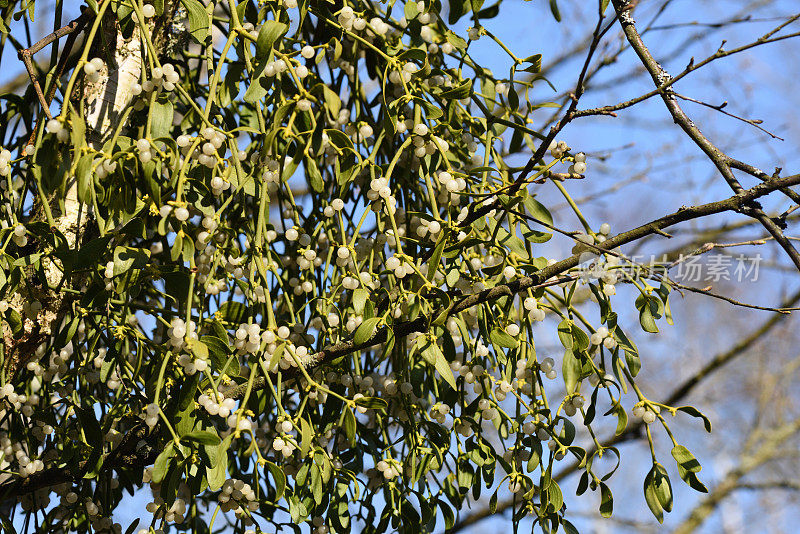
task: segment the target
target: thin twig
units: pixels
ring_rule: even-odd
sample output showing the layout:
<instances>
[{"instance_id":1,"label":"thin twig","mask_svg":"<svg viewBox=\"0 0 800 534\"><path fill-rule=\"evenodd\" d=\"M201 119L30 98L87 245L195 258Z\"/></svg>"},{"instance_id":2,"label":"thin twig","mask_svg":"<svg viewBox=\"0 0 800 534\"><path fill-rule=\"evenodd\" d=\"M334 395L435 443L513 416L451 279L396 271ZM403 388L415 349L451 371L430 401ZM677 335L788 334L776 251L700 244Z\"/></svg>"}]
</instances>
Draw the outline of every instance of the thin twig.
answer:
<instances>
[{"instance_id":1,"label":"thin twig","mask_svg":"<svg viewBox=\"0 0 800 534\"><path fill-rule=\"evenodd\" d=\"M728 103L726 101L719 105L715 105L680 94L676 92L674 95L679 98L704 106L724 114L725 115L746 123L754 127L770 136L774 139L784 141L785 139L771 132L760 126L763 121L756 119L747 119L724 110Z\"/></svg>"},{"instance_id":2,"label":"thin twig","mask_svg":"<svg viewBox=\"0 0 800 534\"><path fill-rule=\"evenodd\" d=\"M61 28L44 37L28 48L24 49L18 51L18 56L25 66L43 110L48 119L52 118L49 108L49 104L42 90L31 58L40 50L56 41L62 37L70 34L82 28L85 24L89 17L87 9L80 16Z\"/></svg>"}]
</instances>

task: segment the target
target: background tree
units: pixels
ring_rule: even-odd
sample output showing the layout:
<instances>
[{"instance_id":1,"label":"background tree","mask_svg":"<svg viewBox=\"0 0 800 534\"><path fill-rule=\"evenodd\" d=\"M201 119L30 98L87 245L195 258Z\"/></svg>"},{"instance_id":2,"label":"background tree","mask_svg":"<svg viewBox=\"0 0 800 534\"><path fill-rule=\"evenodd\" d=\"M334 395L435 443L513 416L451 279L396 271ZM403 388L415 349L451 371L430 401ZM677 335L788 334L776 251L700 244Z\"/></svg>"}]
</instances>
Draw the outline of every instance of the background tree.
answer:
<instances>
[{"instance_id":1,"label":"background tree","mask_svg":"<svg viewBox=\"0 0 800 534\"><path fill-rule=\"evenodd\" d=\"M115 519L127 493L136 496L138 520L128 530L292 529L319 532L457 530L505 510L511 523L572 530L584 520L587 500L605 517L612 515L615 492L636 493L660 522L673 505L673 480L704 492L698 460L681 443L699 444L708 418L682 402L702 382L775 331L800 297L758 307L732 298L733 292L694 288L673 275L703 253L776 241L775 267L800 267L790 233L800 176L763 172L702 132L682 108L689 103L730 115L725 108L679 92L683 78L764 45L790 40L796 16L769 17L767 29L733 47L716 47L677 68L660 62L645 45L672 2L661 2L641 26L636 3L566 4L590 28L552 59L501 41L491 25L505 5L414 3L392 5L278 2L90 2L63 28L69 5L55 2L55 32L32 44L29 30L37 5L10 2L3 8L2 45L17 48L29 81L2 96L4 181L2 394L4 527L21 531L123 531ZM568 130L657 103L728 190L703 188L713 196L699 200L682 190L672 209L659 205L652 216L615 221L623 231L596 222L597 199L627 190L642 175L613 165L613 158L561 140ZM671 321L671 290L702 293L773 316L683 380L651 379L647 354L665 342L652 334ZM798 434L789 378L796 370L788 342L781 363L753 383L756 420L733 468L676 529L695 529L723 499L738 488L792 488L791 479L751 482L750 474L783 458L779 451ZM650 443L643 473L612 476L629 461L620 444L639 439ZM649 87L617 105L602 99L639 79ZM563 94L544 98L554 71L572 64ZM584 199L568 194L573 182L601 187ZM727 28L753 19L745 11L708 28ZM559 484L573 473L579 497L572 502ZM722 225L697 229L696 221L734 213ZM643 260L641 251L667 253L659 267ZM777 411L770 394L784 386L786 406ZM489 503L471 514L464 506L483 498ZM765 132L760 122L741 116L740 123ZM483 61L485 48L508 57ZM557 21L563 15L553 1L547 8ZM603 80L616 61L624 68ZM684 427L687 414L703 420ZM50 47L49 66L39 58Z\"/></svg>"}]
</instances>

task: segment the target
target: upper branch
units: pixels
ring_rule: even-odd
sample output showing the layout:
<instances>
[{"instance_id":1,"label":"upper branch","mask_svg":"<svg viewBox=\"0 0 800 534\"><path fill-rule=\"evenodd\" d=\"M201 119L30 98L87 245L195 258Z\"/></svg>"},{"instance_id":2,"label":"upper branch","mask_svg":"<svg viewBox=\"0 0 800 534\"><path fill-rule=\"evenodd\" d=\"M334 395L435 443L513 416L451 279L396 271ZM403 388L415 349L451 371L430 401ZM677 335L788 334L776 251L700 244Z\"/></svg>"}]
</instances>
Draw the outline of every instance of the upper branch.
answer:
<instances>
[{"instance_id":1,"label":"upper branch","mask_svg":"<svg viewBox=\"0 0 800 534\"><path fill-rule=\"evenodd\" d=\"M734 175L729 162L730 158L707 138L681 108L672 90L662 90L659 94L673 119L689 137L710 159L736 194L742 194L744 189ZM672 79L662 66L656 61L644 43L636 27L628 2L620 0L613 0L613 4L624 33L629 43L650 75L655 85L659 87ZM800 271L800 255L783 233L778 224L765 214L758 204L754 203L747 208L747 214L757 219L781 246ZM776 31L785 26L788 22L762 37L758 42L770 40ZM791 19L800 18L800 15Z\"/></svg>"}]
</instances>

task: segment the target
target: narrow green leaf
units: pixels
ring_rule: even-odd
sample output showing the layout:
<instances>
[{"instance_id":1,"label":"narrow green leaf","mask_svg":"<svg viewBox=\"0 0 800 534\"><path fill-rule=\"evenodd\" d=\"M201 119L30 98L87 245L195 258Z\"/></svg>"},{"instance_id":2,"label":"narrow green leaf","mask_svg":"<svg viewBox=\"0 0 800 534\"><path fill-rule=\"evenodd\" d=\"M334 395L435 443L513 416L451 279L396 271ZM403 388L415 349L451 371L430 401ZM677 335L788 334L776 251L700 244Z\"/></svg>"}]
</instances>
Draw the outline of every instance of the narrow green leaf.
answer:
<instances>
[{"instance_id":1,"label":"narrow green leaf","mask_svg":"<svg viewBox=\"0 0 800 534\"><path fill-rule=\"evenodd\" d=\"M187 10L191 36L196 39L200 44L204 44L209 35L209 17L204 5L198 0L181 0L181 2Z\"/></svg>"},{"instance_id":2,"label":"narrow green leaf","mask_svg":"<svg viewBox=\"0 0 800 534\"><path fill-rule=\"evenodd\" d=\"M671 512L673 504L673 497L671 485L667 471L661 464L657 463L655 465L654 484L656 497L658 498L659 503L666 512Z\"/></svg>"},{"instance_id":3,"label":"narrow green leaf","mask_svg":"<svg viewBox=\"0 0 800 534\"><path fill-rule=\"evenodd\" d=\"M460 50L465 50L467 46L467 42L461 37L449 30L448 30L446 34L446 38L449 43L454 47Z\"/></svg>"},{"instance_id":4,"label":"narrow green leaf","mask_svg":"<svg viewBox=\"0 0 800 534\"><path fill-rule=\"evenodd\" d=\"M300 421L301 427L301 443L300 454L301 458L306 458L310 449L313 436L313 432L309 423L302 417Z\"/></svg>"},{"instance_id":5,"label":"narrow green leaf","mask_svg":"<svg viewBox=\"0 0 800 534\"><path fill-rule=\"evenodd\" d=\"M657 495L656 480L656 467L654 464L644 480L644 494L647 505L660 524L663 523L663 508Z\"/></svg>"},{"instance_id":6,"label":"narrow green leaf","mask_svg":"<svg viewBox=\"0 0 800 534\"><path fill-rule=\"evenodd\" d=\"M617 426L615 431L615 435L620 435L626 430L628 418L626 410L621 405L617 405L614 410L618 418Z\"/></svg>"},{"instance_id":7,"label":"narrow green leaf","mask_svg":"<svg viewBox=\"0 0 800 534\"><path fill-rule=\"evenodd\" d=\"M613 495L610 489L604 482L600 482L601 499L601 503L599 509L601 516L605 518L611 517L613 510Z\"/></svg>"},{"instance_id":8,"label":"narrow green leaf","mask_svg":"<svg viewBox=\"0 0 800 534\"><path fill-rule=\"evenodd\" d=\"M327 110L328 110L332 117L338 117L342 104L340 97L335 91L326 84L320 84L322 87L324 103Z\"/></svg>"},{"instance_id":9,"label":"narrow green leaf","mask_svg":"<svg viewBox=\"0 0 800 534\"><path fill-rule=\"evenodd\" d=\"M518 340L513 337L504 330L498 327L494 327L490 333L490 339L492 343L505 348L517 348L519 344Z\"/></svg>"},{"instance_id":10,"label":"narrow green leaf","mask_svg":"<svg viewBox=\"0 0 800 534\"><path fill-rule=\"evenodd\" d=\"M345 434L351 446L354 446L356 442L356 421L355 416L353 412L349 407L344 407L344 426Z\"/></svg>"},{"instance_id":11,"label":"narrow green leaf","mask_svg":"<svg viewBox=\"0 0 800 534\"><path fill-rule=\"evenodd\" d=\"M702 418L705 430L709 433L712 431L712 426L710 421L707 417L694 407L690 406L685 406L681 407L678 407L677 410L688 414L694 417Z\"/></svg>"},{"instance_id":12,"label":"narrow green leaf","mask_svg":"<svg viewBox=\"0 0 800 534\"><path fill-rule=\"evenodd\" d=\"M82 156L81 157L76 167L75 174L77 185L78 200L85 203L91 202L91 196L93 181L92 165L93 161L93 155L87 153Z\"/></svg>"},{"instance_id":13,"label":"narrow green leaf","mask_svg":"<svg viewBox=\"0 0 800 534\"><path fill-rule=\"evenodd\" d=\"M114 249L113 270L114 277L126 272L132 268L141 269L147 265L150 257L150 251L146 249L141 249L123 246L119 246Z\"/></svg>"},{"instance_id":14,"label":"narrow green leaf","mask_svg":"<svg viewBox=\"0 0 800 534\"><path fill-rule=\"evenodd\" d=\"M579 360L571 349L566 349L565 352L562 363L562 372L566 390L568 394L576 390L577 383L580 378L582 366Z\"/></svg>"},{"instance_id":15,"label":"narrow green leaf","mask_svg":"<svg viewBox=\"0 0 800 534\"><path fill-rule=\"evenodd\" d=\"M441 258L448 236L448 232L446 231L441 233L433 253L427 265L428 269L426 277L429 282L432 281L440 266Z\"/></svg>"},{"instance_id":16,"label":"narrow green leaf","mask_svg":"<svg viewBox=\"0 0 800 534\"><path fill-rule=\"evenodd\" d=\"M227 452L232 438L232 434L227 437L217 446L206 445L207 452L211 450L214 454L209 454L212 464L206 467L206 476L210 489L213 491L220 489L227 478L228 457Z\"/></svg>"},{"instance_id":17,"label":"narrow green leaf","mask_svg":"<svg viewBox=\"0 0 800 534\"><path fill-rule=\"evenodd\" d=\"M217 445L221 443L221 440L218 435L214 432L206 430L198 430L181 436L181 441L188 441L198 443L204 445Z\"/></svg>"},{"instance_id":18,"label":"narrow green leaf","mask_svg":"<svg viewBox=\"0 0 800 534\"><path fill-rule=\"evenodd\" d=\"M549 4L551 9L551 11L554 17L557 22L561 22L561 15L557 4L557 0L550 0Z\"/></svg>"},{"instance_id":19,"label":"narrow green leaf","mask_svg":"<svg viewBox=\"0 0 800 534\"><path fill-rule=\"evenodd\" d=\"M417 17L419 13L417 3L412 1L405 2L404 10L404 14L407 21L410 21Z\"/></svg>"},{"instance_id":20,"label":"narrow green leaf","mask_svg":"<svg viewBox=\"0 0 800 534\"><path fill-rule=\"evenodd\" d=\"M285 492L286 482L286 476L281 468L272 462L266 460L265 462L268 469L271 474L275 480L276 500L280 500L283 496Z\"/></svg>"},{"instance_id":21,"label":"narrow green leaf","mask_svg":"<svg viewBox=\"0 0 800 534\"><path fill-rule=\"evenodd\" d=\"M174 116L173 106L171 102L166 102L162 103L155 101L150 109L151 119L151 127L150 134L153 139L169 136L173 124Z\"/></svg>"},{"instance_id":22,"label":"narrow green leaf","mask_svg":"<svg viewBox=\"0 0 800 534\"><path fill-rule=\"evenodd\" d=\"M360 345L368 341L376 331L381 318L375 317L364 320L362 323L356 330L353 340L355 345Z\"/></svg>"},{"instance_id":23,"label":"narrow green leaf","mask_svg":"<svg viewBox=\"0 0 800 534\"><path fill-rule=\"evenodd\" d=\"M450 100L455 99L459 100L468 97L472 94L472 80L468 79L453 87L442 92L439 96L444 99Z\"/></svg>"},{"instance_id":24,"label":"narrow green leaf","mask_svg":"<svg viewBox=\"0 0 800 534\"><path fill-rule=\"evenodd\" d=\"M376 410L382 411L386 411L388 407L387 401L378 397L361 397L355 400L356 405L366 408Z\"/></svg>"},{"instance_id":25,"label":"narrow green leaf","mask_svg":"<svg viewBox=\"0 0 800 534\"><path fill-rule=\"evenodd\" d=\"M696 473L701 471L702 467L700 464L690 451L684 445L677 445L672 449L671 454L676 461L685 471Z\"/></svg>"},{"instance_id":26,"label":"narrow green leaf","mask_svg":"<svg viewBox=\"0 0 800 534\"><path fill-rule=\"evenodd\" d=\"M239 302L231 301L227 301L221 305L216 314L220 319L232 323L237 324L245 322L247 315L247 309L245 305Z\"/></svg>"},{"instance_id":27,"label":"narrow green leaf","mask_svg":"<svg viewBox=\"0 0 800 534\"><path fill-rule=\"evenodd\" d=\"M565 349L572 350L574 346L574 340L572 334L572 328L573 324L571 320L567 319L563 319L559 324L557 328L558 336L561 342Z\"/></svg>"},{"instance_id":28,"label":"narrow green leaf","mask_svg":"<svg viewBox=\"0 0 800 534\"><path fill-rule=\"evenodd\" d=\"M353 293L352 301L354 310L357 315L362 315L363 313L366 302L369 296L369 292L363 288L357 288Z\"/></svg>"},{"instance_id":29,"label":"narrow green leaf","mask_svg":"<svg viewBox=\"0 0 800 534\"><path fill-rule=\"evenodd\" d=\"M156 458L151 474L153 482L157 484L162 482L168 470L170 460L175 454L173 443L169 442L161 453Z\"/></svg>"},{"instance_id":30,"label":"narrow green leaf","mask_svg":"<svg viewBox=\"0 0 800 534\"><path fill-rule=\"evenodd\" d=\"M261 61L266 61L274 44L289 28L286 24L273 20L269 20L264 23L259 31L256 43L256 58Z\"/></svg>"}]
</instances>

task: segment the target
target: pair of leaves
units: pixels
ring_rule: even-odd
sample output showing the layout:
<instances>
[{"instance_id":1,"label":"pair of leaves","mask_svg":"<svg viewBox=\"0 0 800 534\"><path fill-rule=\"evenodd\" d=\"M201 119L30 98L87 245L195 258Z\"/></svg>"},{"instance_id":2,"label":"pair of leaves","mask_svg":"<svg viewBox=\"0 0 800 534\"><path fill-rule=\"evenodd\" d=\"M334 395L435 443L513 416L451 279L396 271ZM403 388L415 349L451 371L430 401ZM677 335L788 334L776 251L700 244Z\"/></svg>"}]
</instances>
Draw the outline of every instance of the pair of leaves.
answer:
<instances>
[{"instance_id":1,"label":"pair of leaves","mask_svg":"<svg viewBox=\"0 0 800 534\"><path fill-rule=\"evenodd\" d=\"M660 464L656 462L648 473L644 480L644 493L646 502L651 511L660 523L663 523L663 511L669 512L672 510L673 498L671 484L665 468Z\"/></svg>"},{"instance_id":2,"label":"pair of leaves","mask_svg":"<svg viewBox=\"0 0 800 534\"><path fill-rule=\"evenodd\" d=\"M457 390L454 376L449 364L440 348L432 339L427 338L420 352L426 362L434 366L441 376L450 386L453 390Z\"/></svg>"},{"instance_id":3,"label":"pair of leaves","mask_svg":"<svg viewBox=\"0 0 800 534\"><path fill-rule=\"evenodd\" d=\"M681 479L688 485L695 490L706 494L708 491L704 484L698 479L697 474L702 468L699 462L685 446L677 445L671 451L672 456L676 461Z\"/></svg>"}]
</instances>

